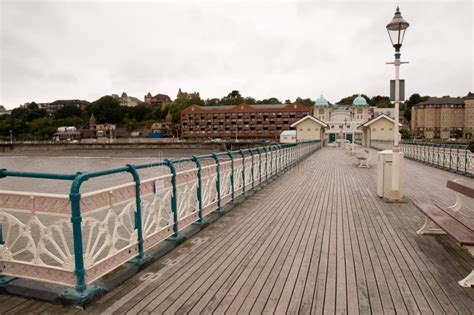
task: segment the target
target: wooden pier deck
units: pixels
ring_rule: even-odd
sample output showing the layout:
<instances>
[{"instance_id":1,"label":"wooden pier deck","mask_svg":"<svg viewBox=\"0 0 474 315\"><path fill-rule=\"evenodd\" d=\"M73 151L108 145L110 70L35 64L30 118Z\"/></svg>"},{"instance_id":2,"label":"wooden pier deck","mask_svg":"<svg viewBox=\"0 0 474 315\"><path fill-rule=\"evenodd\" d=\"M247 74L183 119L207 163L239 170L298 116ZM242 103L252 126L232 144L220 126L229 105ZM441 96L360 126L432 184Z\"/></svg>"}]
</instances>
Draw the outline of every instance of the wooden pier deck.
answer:
<instances>
[{"instance_id":1,"label":"wooden pier deck","mask_svg":"<svg viewBox=\"0 0 474 315\"><path fill-rule=\"evenodd\" d=\"M423 223L423 216L414 206L410 199L434 200L447 204L453 203L454 197L446 187L446 181L460 176L407 160L406 165L405 194L409 202L402 204L386 203L376 196L376 151L370 151L373 156L370 169L355 168L355 158L336 148L322 148L288 173L280 177L214 223L144 270L84 310L74 309L19 297L0 295L0 313L162 313L244 314L249 313L329 313L375 313L472 314L474 310L474 288L461 288L457 282L468 274L474 266L474 260L446 236L419 236L415 232Z\"/></svg>"}]
</instances>

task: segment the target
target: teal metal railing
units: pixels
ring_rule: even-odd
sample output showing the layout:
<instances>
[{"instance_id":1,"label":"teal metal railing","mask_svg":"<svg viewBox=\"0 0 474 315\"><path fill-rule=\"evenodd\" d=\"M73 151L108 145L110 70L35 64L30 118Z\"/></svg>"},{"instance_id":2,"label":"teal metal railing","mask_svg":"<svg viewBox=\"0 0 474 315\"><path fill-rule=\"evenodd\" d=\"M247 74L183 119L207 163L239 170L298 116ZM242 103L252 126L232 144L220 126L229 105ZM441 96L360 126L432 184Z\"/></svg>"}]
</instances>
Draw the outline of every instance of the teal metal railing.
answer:
<instances>
[{"instance_id":1,"label":"teal metal railing","mask_svg":"<svg viewBox=\"0 0 474 315\"><path fill-rule=\"evenodd\" d=\"M402 141L400 144L400 149L406 158L439 168L469 177L474 177L474 154L469 150L467 145L451 144L444 144L424 143L408 141ZM382 150L391 149L393 146L393 141L371 141L371 147L378 150Z\"/></svg>"},{"instance_id":2,"label":"teal metal railing","mask_svg":"<svg viewBox=\"0 0 474 315\"><path fill-rule=\"evenodd\" d=\"M230 151L143 164L128 164L122 167L91 172L80 172L73 174L61 174L22 172L0 169L0 178L18 177L28 179L58 180L71 183L69 194L52 194L11 191L0 191L0 277L19 277L65 285L71 288L64 291L63 296L83 301L100 290L93 282L128 261L140 264L148 260L147 251L166 240L178 240L182 230L191 224L201 224L210 213L223 211L224 207L285 171L320 147L319 140L296 144L284 144L234 151ZM131 182L86 193L80 191L84 183L93 179L102 179L119 174L130 174ZM153 176L142 179L141 172L151 172Z\"/></svg>"}]
</instances>

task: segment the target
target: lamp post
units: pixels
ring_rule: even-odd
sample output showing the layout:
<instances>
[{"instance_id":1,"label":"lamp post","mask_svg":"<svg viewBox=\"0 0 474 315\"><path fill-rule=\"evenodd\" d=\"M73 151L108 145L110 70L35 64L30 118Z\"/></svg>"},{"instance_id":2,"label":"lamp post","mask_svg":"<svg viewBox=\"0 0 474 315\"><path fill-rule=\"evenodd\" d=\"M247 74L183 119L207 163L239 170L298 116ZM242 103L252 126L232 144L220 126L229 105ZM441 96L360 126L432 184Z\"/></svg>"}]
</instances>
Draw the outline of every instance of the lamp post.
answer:
<instances>
[{"instance_id":1,"label":"lamp post","mask_svg":"<svg viewBox=\"0 0 474 315\"><path fill-rule=\"evenodd\" d=\"M395 60L392 62L387 62L387 64L393 64L395 67L395 113L394 118L395 122L394 131L394 145L392 151L392 185L389 197L390 201L396 201L401 199L402 195L400 188L400 177L401 169L400 164L401 164L399 144L399 118L400 96L400 65L409 62L401 61L400 58L401 54L400 49L402 45L406 31L410 24L404 20L401 14L398 5L395 14L391 22L387 24L386 28L393 47L395 48Z\"/></svg>"},{"instance_id":2,"label":"lamp post","mask_svg":"<svg viewBox=\"0 0 474 315\"><path fill-rule=\"evenodd\" d=\"M10 136L10 144L13 144L13 131L11 130L9 130Z\"/></svg>"},{"instance_id":3,"label":"lamp post","mask_svg":"<svg viewBox=\"0 0 474 315\"><path fill-rule=\"evenodd\" d=\"M353 109L353 111L351 113L351 120L352 138L352 154L355 154L355 124L354 126L355 121L354 116L355 118L355 112L353 112L357 109Z\"/></svg>"}]
</instances>

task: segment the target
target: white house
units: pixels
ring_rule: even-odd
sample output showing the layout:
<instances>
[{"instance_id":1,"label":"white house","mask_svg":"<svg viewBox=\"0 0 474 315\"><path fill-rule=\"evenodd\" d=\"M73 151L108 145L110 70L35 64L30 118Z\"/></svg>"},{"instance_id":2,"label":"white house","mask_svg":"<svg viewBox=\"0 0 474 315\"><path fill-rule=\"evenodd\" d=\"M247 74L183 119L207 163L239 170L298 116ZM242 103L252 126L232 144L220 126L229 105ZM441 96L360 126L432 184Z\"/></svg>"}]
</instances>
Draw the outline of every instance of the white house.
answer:
<instances>
[{"instance_id":1,"label":"white house","mask_svg":"<svg viewBox=\"0 0 474 315\"><path fill-rule=\"evenodd\" d=\"M394 141L394 132L395 120L385 114L381 114L375 118L369 120L357 127L362 130L363 134L362 143L365 146L370 147L370 142L374 140L383 141ZM403 125L399 123L399 127Z\"/></svg>"},{"instance_id":2,"label":"white house","mask_svg":"<svg viewBox=\"0 0 474 315\"><path fill-rule=\"evenodd\" d=\"M296 143L296 130L284 130L280 135L280 143Z\"/></svg>"},{"instance_id":3,"label":"white house","mask_svg":"<svg viewBox=\"0 0 474 315\"><path fill-rule=\"evenodd\" d=\"M296 129L296 141L298 142L314 140L322 140L324 135L324 129L329 127L326 123L319 119L312 116L308 115L299 120L291 125L291 127Z\"/></svg>"}]
</instances>

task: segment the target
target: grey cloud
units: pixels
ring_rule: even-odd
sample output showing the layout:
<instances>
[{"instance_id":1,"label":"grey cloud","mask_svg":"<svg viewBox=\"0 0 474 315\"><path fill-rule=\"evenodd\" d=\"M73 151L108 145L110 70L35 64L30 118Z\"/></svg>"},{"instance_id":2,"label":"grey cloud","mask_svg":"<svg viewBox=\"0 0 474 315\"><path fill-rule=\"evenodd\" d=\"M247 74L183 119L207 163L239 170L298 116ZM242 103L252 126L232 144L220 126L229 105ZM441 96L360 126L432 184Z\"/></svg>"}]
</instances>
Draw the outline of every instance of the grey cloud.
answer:
<instances>
[{"instance_id":1,"label":"grey cloud","mask_svg":"<svg viewBox=\"0 0 474 315\"><path fill-rule=\"evenodd\" d=\"M168 94L174 97L178 88L200 91L203 97L220 97L237 88L242 94L259 98L275 96L282 100L294 99L298 96L316 98L322 93L333 102L349 94L360 92L372 95L388 93L388 82L393 76L393 67L384 64L394 57L384 26L393 15L396 4L379 1L359 2L267 2L199 3L90 1L86 2L25 2L1 1L0 8L0 102L10 108L31 100L46 101L62 98L80 98L94 100L103 95L125 91L130 95L142 98L147 92ZM411 24L402 52L402 58L410 60L410 64L402 67L402 77L407 80L407 94L416 92L434 95L463 95L473 88L473 5L470 1L456 2L406 1L399 3L403 14ZM442 20L445 24L432 22Z\"/></svg>"}]
</instances>

